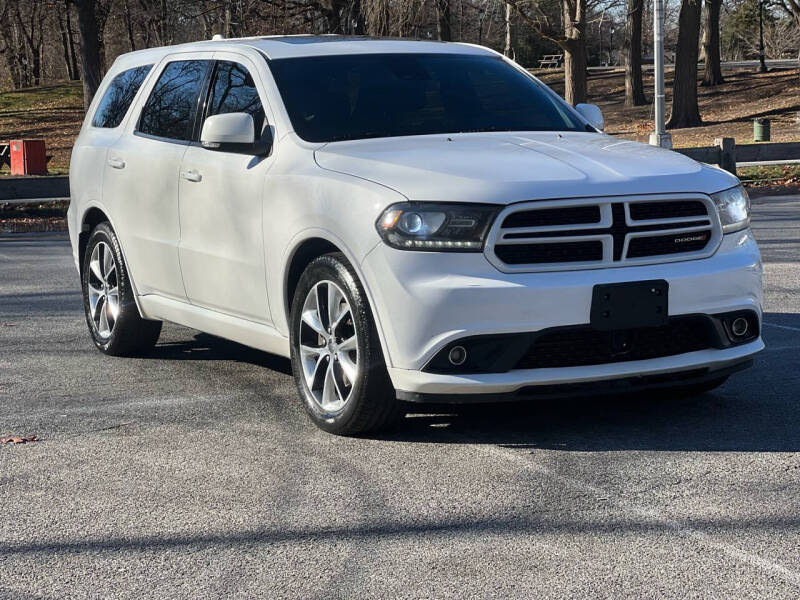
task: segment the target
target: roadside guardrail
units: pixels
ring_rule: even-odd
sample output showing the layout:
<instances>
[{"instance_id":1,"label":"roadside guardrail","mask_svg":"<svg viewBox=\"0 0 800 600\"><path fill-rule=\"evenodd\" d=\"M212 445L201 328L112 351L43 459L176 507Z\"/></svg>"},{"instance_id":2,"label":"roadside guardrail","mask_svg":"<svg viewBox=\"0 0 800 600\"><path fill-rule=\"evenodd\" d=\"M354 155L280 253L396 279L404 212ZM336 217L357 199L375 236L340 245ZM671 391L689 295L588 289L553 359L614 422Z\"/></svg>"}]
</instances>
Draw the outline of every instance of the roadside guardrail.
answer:
<instances>
[{"instance_id":1,"label":"roadside guardrail","mask_svg":"<svg viewBox=\"0 0 800 600\"><path fill-rule=\"evenodd\" d=\"M40 203L50 200L55 201L69 200L69 183L68 176L44 176L38 177L34 176L16 177L12 176L6 177L0 177L0 203L21 203L35 200Z\"/></svg>"},{"instance_id":2,"label":"roadside guardrail","mask_svg":"<svg viewBox=\"0 0 800 600\"><path fill-rule=\"evenodd\" d=\"M766 164L787 164L800 162L800 142L768 143L761 143L736 145L734 138L716 138L713 146L690 148L674 148L673 150L701 162L717 165L735 175L737 166L756 166Z\"/></svg>"}]
</instances>

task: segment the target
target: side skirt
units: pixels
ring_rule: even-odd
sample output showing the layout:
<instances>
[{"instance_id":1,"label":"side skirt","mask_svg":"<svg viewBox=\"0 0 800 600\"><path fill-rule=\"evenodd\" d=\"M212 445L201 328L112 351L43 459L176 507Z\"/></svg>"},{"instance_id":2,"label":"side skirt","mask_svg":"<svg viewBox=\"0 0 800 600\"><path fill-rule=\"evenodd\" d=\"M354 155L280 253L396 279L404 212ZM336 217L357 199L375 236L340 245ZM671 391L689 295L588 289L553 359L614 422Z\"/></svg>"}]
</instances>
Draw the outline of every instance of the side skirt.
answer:
<instances>
[{"instance_id":1,"label":"side skirt","mask_svg":"<svg viewBox=\"0 0 800 600\"><path fill-rule=\"evenodd\" d=\"M137 297L143 318L157 320L169 321L240 343L244 345L288 358L290 354L289 340L272 327L167 298L152 294Z\"/></svg>"}]
</instances>

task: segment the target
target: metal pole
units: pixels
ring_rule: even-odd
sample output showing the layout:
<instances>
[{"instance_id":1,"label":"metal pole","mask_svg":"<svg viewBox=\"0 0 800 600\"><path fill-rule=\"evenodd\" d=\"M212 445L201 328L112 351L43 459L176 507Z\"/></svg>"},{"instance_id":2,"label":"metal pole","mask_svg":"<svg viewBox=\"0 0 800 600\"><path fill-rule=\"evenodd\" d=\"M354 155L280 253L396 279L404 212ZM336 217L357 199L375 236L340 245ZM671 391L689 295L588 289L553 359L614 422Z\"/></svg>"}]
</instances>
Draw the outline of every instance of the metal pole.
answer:
<instances>
[{"instance_id":1,"label":"metal pole","mask_svg":"<svg viewBox=\"0 0 800 600\"><path fill-rule=\"evenodd\" d=\"M665 127L665 103L664 80L664 0L654 0L653 22L654 32L654 72L655 86L654 103L655 131L650 136L649 144L665 148L672 148L672 141L671 134L667 133Z\"/></svg>"},{"instance_id":2,"label":"metal pole","mask_svg":"<svg viewBox=\"0 0 800 600\"><path fill-rule=\"evenodd\" d=\"M759 69L761 73L767 73L767 67L765 63L765 54L763 32L763 8L764 4L763 0L759 0L759 27L760 31L759 50L760 67Z\"/></svg>"}]
</instances>

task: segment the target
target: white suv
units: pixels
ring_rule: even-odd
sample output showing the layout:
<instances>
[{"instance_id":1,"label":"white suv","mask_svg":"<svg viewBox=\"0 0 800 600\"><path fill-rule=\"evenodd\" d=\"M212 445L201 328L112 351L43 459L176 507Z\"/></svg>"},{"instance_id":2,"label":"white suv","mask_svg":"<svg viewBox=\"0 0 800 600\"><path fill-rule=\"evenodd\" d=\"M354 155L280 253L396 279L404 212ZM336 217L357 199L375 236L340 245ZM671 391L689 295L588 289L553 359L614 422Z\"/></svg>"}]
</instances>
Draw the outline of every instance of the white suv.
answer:
<instances>
[{"instance_id":1,"label":"white suv","mask_svg":"<svg viewBox=\"0 0 800 600\"><path fill-rule=\"evenodd\" d=\"M81 274L87 321L95 345L109 355L141 354L156 343L164 319L290 358L299 390L312 421L329 432L349 434L379 429L397 420L409 402L466 402L662 387L697 393L717 386L761 351L762 269L758 248L749 227L749 200L735 176L668 151L604 135L600 110L588 104L573 108L518 65L485 48L462 44L324 36L296 36L213 41L140 51L119 57L102 82L73 150L70 177L72 200L68 217L75 262Z\"/></svg>"}]
</instances>

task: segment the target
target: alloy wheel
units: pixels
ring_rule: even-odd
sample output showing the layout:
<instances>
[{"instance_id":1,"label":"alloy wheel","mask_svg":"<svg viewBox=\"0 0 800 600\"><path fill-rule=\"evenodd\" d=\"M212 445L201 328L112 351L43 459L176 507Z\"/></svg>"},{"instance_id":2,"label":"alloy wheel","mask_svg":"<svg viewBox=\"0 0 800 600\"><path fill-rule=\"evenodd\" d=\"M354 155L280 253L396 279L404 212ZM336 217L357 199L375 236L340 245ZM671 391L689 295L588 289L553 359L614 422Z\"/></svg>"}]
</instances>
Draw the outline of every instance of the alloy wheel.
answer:
<instances>
[{"instance_id":1,"label":"alloy wheel","mask_svg":"<svg viewBox=\"0 0 800 600\"><path fill-rule=\"evenodd\" d=\"M100 338L105 339L110 338L119 314L119 288L116 264L110 246L104 242L99 242L93 248L90 260L87 284L91 317Z\"/></svg>"},{"instance_id":2,"label":"alloy wheel","mask_svg":"<svg viewBox=\"0 0 800 600\"><path fill-rule=\"evenodd\" d=\"M331 413L340 411L350 398L359 373L358 338L351 306L341 288L334 282L327 280L316 283L309 291L303 305L299 328L299 351L305 382L314 401L323 411Z\"/></svg>"}]
</instances>

